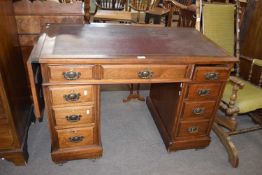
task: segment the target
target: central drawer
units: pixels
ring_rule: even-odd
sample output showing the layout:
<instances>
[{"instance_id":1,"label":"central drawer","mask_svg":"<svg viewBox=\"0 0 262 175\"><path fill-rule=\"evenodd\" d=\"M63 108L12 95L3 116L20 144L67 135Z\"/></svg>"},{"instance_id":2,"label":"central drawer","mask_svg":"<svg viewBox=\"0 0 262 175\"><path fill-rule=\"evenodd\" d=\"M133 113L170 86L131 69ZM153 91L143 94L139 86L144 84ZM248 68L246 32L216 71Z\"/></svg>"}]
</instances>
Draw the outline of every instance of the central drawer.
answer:
<instances>
[{"instance_id":1,"label":"central drawer","mask_svg":"<svg viewBox=\"0 0 262 175\"><path fill-rule=\"evenodd\" d=\"M51 98L51 101L53 106L60 105L69 105L81 103L86 102L93 102L94 94L94 89L92 85L85 85L81 86L52 86L48 87Z\"/></svg>"},{"instance_id":2,"label":"central drawer","mask_svg":"<svg viewBox=\"0 0 262 175\"><path fill-rule=\"evenodd\" d=\"M160 80L164 80L164 79L168 80L173 79L171 80L179 79L177 80L185 79L187 74L187 70L188 66L186 65L102 65L103 68L102 79L120 80L121 79L125 80L132 79L142 79L147 80L151 79L155 80L159 79Z\"/></svg>"},{"instance_id":3,"label":"central drawer","mask_svg":"<svg viewBox=\"0 0 262 175\"><path fill-rule=\"evenodd\" d=\"M94 144L94 127L83 127L83 128L65 129L61 130L57 130L57 134L58 138L59 148L67 148L72 147L85 146L89 145Z\"/></svg>"},{"instance_id":4,"label":"central drawer","mask_svg":"<svg viewBox=\"0 0 262 175\"><path fill-rule=\"evenodd\" d=\"M54 115L56 126L73 126L77 125L84 124L94 123L94 118L95 120L94 114L94 110L93 106L76 106L74 107L57 107L59 108L54 107L53 110L52 109Z\"/></svg>"}]
</instances>

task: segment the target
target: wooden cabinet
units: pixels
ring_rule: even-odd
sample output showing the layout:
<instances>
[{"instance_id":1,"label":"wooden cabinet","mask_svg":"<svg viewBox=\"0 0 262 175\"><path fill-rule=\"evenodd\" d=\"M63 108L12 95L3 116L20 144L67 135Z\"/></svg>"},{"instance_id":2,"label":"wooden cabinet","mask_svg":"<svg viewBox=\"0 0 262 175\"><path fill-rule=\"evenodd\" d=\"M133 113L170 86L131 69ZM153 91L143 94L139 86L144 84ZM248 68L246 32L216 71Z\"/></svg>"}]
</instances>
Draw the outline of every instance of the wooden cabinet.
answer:
<instances>
[{"instance_id":1,"label":"wooden cabinet","mask_svg":"<svg viewBox=\"0 0 262 175\"><path fill-rule=\"evenodd\" d=\"M168 151L193 148L202 148L208 146L211 140L209 135L223 90L225 84L233 64L238 60L229 56L221 49L193 29L174 29L121 25L90 24L92 25L52 25L41 37L32 53L28 64L33 96L36 106L36 116L40 117L41 106L39 100L39 93L35 85L36 67L41 70L42 86L44 90L44 96L52 143L52 158L55 163L77 159L101 156L103 151L100 137L100 85L107 84L140 83L151 83L150 94L147 98L147 104L150 111L160 132Z\"/></svg>"},{"instance_id":2,"label":"wooden cabinet","mask_svg":"<svg viewBox=\"0 0 262 175\"><path fill-rule=\"evenodd\" d=\"M2 158L11 161L16 165L25 165L27 161L28 157L27 146L27 132L31 121L30 119L32 113L31 107L30 94L26 84L26 72L23 65L21 52L19 46L16 30L16 26L15 19L13 13L12 1L3 0L0 4L0 19L1 23L0 28L1 39L0 46L0 158Z\"/></svg>"}]
</instances>

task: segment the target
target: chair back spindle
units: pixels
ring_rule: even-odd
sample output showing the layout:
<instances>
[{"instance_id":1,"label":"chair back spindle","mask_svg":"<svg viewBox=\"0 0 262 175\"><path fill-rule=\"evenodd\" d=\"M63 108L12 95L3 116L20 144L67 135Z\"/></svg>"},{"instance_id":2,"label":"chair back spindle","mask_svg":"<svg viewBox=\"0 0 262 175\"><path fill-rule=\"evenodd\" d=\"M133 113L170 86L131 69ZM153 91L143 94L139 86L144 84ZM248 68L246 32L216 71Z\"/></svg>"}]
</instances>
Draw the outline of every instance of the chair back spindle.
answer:
<instances>
[{"instance_id":1,"label":"chair back spindle","mask_svg":"<svg viewBox=\"0 0 262 175\"><path fill-rule=\"evenodd\" d=\"M96 5L100 8L98 9L107 10L122 10L124 9L127 2L126 0L96 0Z\"/></svg>"},{"instance_id":2,"label":"chair back spindle","mask_svg":"<svg viewBox=\"0 0 262 175\"><path fill-rule=\"evenodd\" d=\"M145 11L149 9L151 2L151 0L133 0L129 3L139 11Z\"/></svg>"}]
</instances>

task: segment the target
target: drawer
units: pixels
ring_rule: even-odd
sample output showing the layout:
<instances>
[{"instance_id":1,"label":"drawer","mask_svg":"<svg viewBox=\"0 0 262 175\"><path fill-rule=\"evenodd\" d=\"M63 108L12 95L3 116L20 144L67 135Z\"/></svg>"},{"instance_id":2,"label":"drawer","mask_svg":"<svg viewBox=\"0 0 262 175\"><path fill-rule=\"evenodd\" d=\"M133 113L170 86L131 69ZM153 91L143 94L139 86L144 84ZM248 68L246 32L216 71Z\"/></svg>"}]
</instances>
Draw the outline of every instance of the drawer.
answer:
<instances>
[{"instance_id":1,"label":"drawer","mask_svg":"<svg viewBox=\"0 0 262 175\"><path fill-rule=\"evenodd\" d=\"M103 65L103 79L113 79L111 80L118 79L125 79L123 80L130 79L159 79L164 80L164 79L168 80L172 79L173 80L177 79L179 80L187 78L186 75L188 66L184 65Z\"/></svg>"},{"instance_id":2,"label":"drawer","mask_svg":"<svg viewBox=\"0 0 262 175\"><path fill-rule=\"evenodd\" d=\"M228 76L229 76L230 70L228 67L196 67L194 74L194 80L199 81L223 81L227 80Z\"/></svg>"},{"instance_id":3,"label":"drawer","mask_svg":"<svg viewBox=\"0 0 262 175\"><path fill-rule=\"evenodd\" d=\"M221 84L219 83L214 83L204 84L199 83L195 84L189 84L187 94L187 98L190 99L195 99L199 100L208 99L217 99L218 95L219 96L221 88Z\"/></svg>"},{"instance_id":4,"label":"drawer","mask_svg":"<svg viewBox=\"0 0 262 175\"><path fill-rule=\"evenodd\" d=\"M2 127L0 123L0 128L1 126L0 131L0 149L7 149L12 148L12 146L14 142L14 140L10 129L4 126L3 125Z\"/></svg>"},{"instance_id":5,"label":"drawer","mask_svg":"<svg viewBox=\"0 0 262 175\"><path fill-rule=\"evenodd\" d=\"M195 120L204 119L209 119L211 116L214 110L216 103L216 101L205 101L201 102L197 101L199 102L185 102L184 105L183 111L183 115L182 119L184 120L188 120L197 119Z\"/></svg>"},{"instance_id":6,"label":"drawer","mask_svg":"<svg viewBox=\"0 0 262 175\"><path fill-rule=\"evenodd\" d=\"M93 65L48 65L47 67L48 81L51 82L75 82L75 81L79 82L92 79L93 77Z\"/></svg>"},{"instance_id":7,"label":"drawer","mask_svg":"<svg viewBox=\"0 0 262 175\"><path fill-rule=\"evenodd\" d=\"M94 114L94 110L93 106L78 106L74 107L69 107L57 108L53 108L53 112L55 119L56 126L72 126L81 124L85 124L94 123L94 118L95 120Z\"/></svg>"},{"instance_id":8,"label":"drawer","mask_svg":"<svg viewBox=\"0 0 262 175\"><path fill-rule=\"evenodd\" d=\"M196 121L194 122L181 122L179 128L178 137L183 137L200 136L206 135L208 134L207 131L208 131L209 121Z\"/></svg>"},{"instance_id":9,"label":"drawer","mask_svg":"<svg viewBox=\"0 0 262 175\"><path fill-rule=\"evenodd\" d=\"M82 128L66 129L61 130L57 130L57 134L58 138L59 148L63 148L76 147L89 145L94 144L94 127L86 127Z\"/></svg>"},{"instance_id":10,"label":"drawer","mask_svg":"<svg viewBox=\"0 0 262 175\"><path fill-rule=\"evenodd\" d=\"M94 93L93 86L89 85L84 85L86 86L53 86L49 87L49 91L52 103L54 106L57 105L69 105L81 103L86 102L91 102L93 101Z\"/></svg>"}]
</instances>

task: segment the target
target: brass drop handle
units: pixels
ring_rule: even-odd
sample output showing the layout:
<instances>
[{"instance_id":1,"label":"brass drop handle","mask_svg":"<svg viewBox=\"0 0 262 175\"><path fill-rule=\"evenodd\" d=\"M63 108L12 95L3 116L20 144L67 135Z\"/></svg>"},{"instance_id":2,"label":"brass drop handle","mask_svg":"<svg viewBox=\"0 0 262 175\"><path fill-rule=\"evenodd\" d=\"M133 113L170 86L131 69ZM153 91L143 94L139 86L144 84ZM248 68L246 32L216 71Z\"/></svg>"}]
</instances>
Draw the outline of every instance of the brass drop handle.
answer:
<instances>
[{"instance_id":1,"label":"brass drop handle","mask_svg":"<svg viewBox=\"0 0 262 175\"><path fill-rule=\"evenodd\" d=\"M210 94L210 90L208 89L201 89L197 91L198 95L201 96L206 96Z\"/></svg>"},{"instance_id":2,"label":"brass drop handle","mask_svg":"<svg viewBox=\"0 0 262 175\"><path fill-rule=\"evenodd\" d=\"M69 102L72 101L78 101L80 98L80 93L72 93L64 95L64 99Z\"/></svg>"},{"instance_id":3,"label":"brass drop handle","mask_svg":"<svg viewBox=\"0 0 262 175\"><path fill-rule=\"evenodd\" d=\"M138 77L142 79L148 79L152 78L153 74L153 72L149 70L143 70L145 71L138 72Z\"/></svg>"},{"instance_id":4,"label":"brass drop handle","mask_svg":"<svg viewBox=\"0 0 262 175\"><path fill-rule=\"evenodd\" d=\"M204 113L205 109L206 108L201 107L197 107L193 109L192 112L192 113L196 115L200 115Z\"/></svg>"},{"instance_id":5,"label":"brass drop handle","mask_svg":"<svg viewBox=\"0 0 262 175\"><path fill-rule=\"evenodd\" d=\"M215 72L209 72L205 74L205 79L208 80L218 80L219 76L219 73Z\"/></svg>"},{"instance_id":6,"label":"brass drop handle","mask_svg":"<svg viewBox=\"0 0 262 175\"><path fill-rule=\"evenodd\" d=\"M66 80L75 80L79 79L79 78L81 74L80 72L70 71L66 72L63 72L63 75Z\"/></svg>"},{"instance_id":7,"label":"brass drop handle","mask_svg":"<svg viewBox=\"0 0 262 175\"><path fill-rule=\"evenodd\" d=\"M72 137L70 137L69 136L68 141L74 143L78 143L84 140L84 136L76 136Z\"/></svg>"},{"instance_id":8,"label":"brass drop handle","mask_svg":"<svg viewBox=\"0 0 262 175\"><path fill-rule=\"evenodd\" d=\"M65 117L68 122L73 122L71 123L76 122L80 121L81 117L81 115L69 115L71 116L67 116Z\"/></svg>"},{"instance_id":9,"label":"brass drop handle","mask_svg":"<svg viewBox=\"0 0 262 175\"><path fill-rule=\"evenodd\" d=\"M191 134L198 133L199 129L197 126L193 126L189 128L188 127L188 132Z\"/></svg>"}]
</instances>

